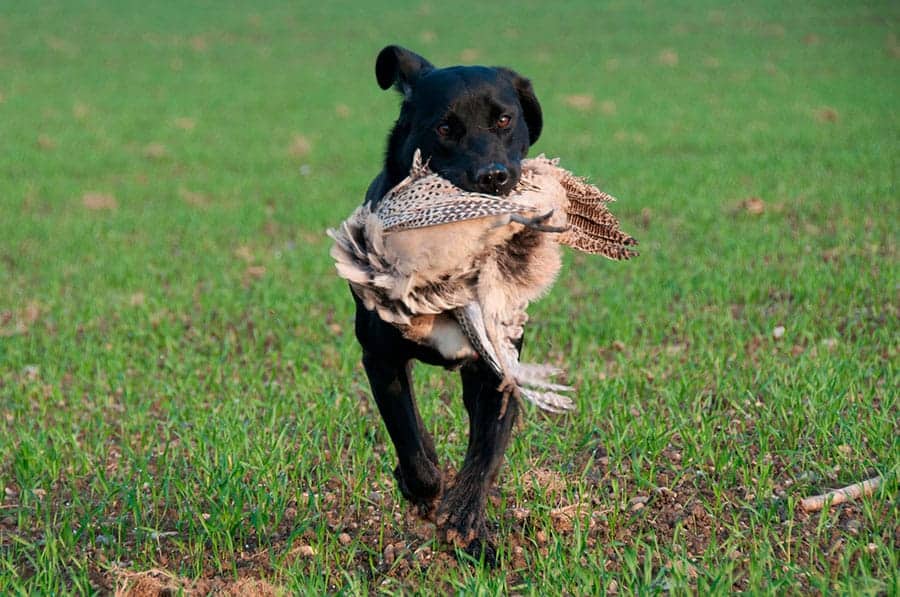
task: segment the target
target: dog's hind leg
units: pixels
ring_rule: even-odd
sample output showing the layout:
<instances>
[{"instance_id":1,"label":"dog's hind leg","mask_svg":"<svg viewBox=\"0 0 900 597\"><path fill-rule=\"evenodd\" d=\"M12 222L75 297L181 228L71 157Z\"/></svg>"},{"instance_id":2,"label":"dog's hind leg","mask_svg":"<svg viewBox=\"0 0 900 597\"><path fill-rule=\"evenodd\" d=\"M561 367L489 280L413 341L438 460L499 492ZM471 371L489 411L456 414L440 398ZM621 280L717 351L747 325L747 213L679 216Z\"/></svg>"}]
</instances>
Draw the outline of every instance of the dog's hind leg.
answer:
<instances>
[{"instance_id":1,"label":"dog's hind leg","mask_svg":"<svg viewBox=\"0 0 900 597\"><path fill-rule=\"evenodd\" d=\"M464 549L476 558L484 557L486 563L493 565L497 555L490 540L485 519L485 502L487 493L495 481L519 411L518 399L511 396L503 412L504 396L498 389L501 379L480 361L465 365L461 370L464 403L469 417L469 442L464 462L452 487L447 490L438 510L437 522L446 540Z\"/></svg>"}]
</instances>

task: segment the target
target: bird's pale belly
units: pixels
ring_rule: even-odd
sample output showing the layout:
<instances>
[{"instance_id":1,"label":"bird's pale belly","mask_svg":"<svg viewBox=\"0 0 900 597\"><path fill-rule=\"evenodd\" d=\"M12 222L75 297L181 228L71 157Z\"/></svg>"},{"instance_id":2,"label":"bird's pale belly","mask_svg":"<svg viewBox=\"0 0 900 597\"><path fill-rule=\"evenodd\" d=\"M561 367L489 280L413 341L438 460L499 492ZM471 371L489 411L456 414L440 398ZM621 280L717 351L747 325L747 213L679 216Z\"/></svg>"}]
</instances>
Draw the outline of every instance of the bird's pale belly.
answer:
<instances>
[{"instance_id":1,"label":"bird's pale belly","mask_svg":"<svg viewBox=\"0 0 900 597\"><path fill-rule=\"evenodd\" d=\"M424 315L413 317L409 325L401 326L404 337L415 342L432 347L436 350L445 358L452 361L477 358L477 353L454 318L444 313L436 315Z\"/></svg>"}]
</instances>

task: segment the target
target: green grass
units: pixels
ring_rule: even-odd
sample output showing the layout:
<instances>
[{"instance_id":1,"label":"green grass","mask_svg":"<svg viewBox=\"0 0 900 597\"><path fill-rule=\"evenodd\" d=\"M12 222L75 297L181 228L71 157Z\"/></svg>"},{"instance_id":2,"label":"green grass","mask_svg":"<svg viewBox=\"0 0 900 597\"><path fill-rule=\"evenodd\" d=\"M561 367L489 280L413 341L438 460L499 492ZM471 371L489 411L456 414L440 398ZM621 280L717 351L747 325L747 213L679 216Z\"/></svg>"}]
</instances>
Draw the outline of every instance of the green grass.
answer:
<instances>
[{"instance_id":1,"label":"green grass","mask_svg":"<svg viewBox=\"0 0 900 597\"><path fill-rule=\"evenodd\" d=\"M900 9L896 3L644 3L268 3L256 5L12 1L0 7L0 487L0 594L108 591L137 581L130 574L154 568L168 570L184 590L241 589L237 579L261 579L283 592L364 592L618 593L898 593L898 416L898 157L900 153ZM352 330L352 300L331 266L324 230L350 213L376 171L399 100L374 84L373 57L387 42L408 45L439 65L467 62L510 65L531 78L544 107L545 129L537 147L621 199L612 209L641 243L642 257L624 264L572 254L551 297L533 306L526 358L564 362L578 386L578 414L552 418L528 408L500 478L500 497L488 507L501 548L499 571L457 563L421 524L409 518L392 482L393 450L370 399ZM422 366L416 370L419 404L446 463L460 466L467 427L455 376ZM799 498L878 474L886 481L872 499L810 515L798 511ZM581 503L590 512L570 529L559 522L558 509ZM762 214L746 208L753 197L762 199ZM534 482L536 472L559 483Z\"/></svg>"}]
</instances>

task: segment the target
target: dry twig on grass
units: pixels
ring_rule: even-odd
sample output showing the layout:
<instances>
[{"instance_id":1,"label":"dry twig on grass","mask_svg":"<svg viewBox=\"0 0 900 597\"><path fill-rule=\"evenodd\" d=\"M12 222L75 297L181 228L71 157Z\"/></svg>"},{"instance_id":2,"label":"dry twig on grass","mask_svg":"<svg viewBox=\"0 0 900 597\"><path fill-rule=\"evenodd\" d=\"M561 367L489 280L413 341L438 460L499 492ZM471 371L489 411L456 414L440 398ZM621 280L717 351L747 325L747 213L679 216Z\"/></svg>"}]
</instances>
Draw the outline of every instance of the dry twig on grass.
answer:
<instances>
[{"instance_id":1,"label":"dry twig on grass","mask_svg":"<svg viewBox=\"0 0 900 597\"><path fill-rule=\"evenodd\" d=\"M857 499L862 496L868 496L874 493L874 492L882 482L882 478L879 476L851 485L819 495L807 497L801 500L800 505L803 510L807 512L812 512L822 510L826 504L836 505Z\"/></svg>"}]
</instances>

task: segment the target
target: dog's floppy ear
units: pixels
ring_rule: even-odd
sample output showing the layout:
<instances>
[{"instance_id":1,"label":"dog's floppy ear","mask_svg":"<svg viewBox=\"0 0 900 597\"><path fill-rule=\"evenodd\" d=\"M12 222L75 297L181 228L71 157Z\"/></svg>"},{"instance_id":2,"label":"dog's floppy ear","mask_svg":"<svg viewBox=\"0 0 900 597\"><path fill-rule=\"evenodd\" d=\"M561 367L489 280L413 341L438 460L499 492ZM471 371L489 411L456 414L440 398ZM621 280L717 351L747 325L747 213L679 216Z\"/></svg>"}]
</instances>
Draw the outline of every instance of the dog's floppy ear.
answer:
<instances>
[{"instance_id":1,"label":"dog's floppy ear","mask_svg":"<svg viewBox=\"0 0 900 597\"><path fill-rule=\"evenodd\" d=\"M543 124L542 113L542 109L534 91L530 80L507 68L499 67L496 69L501 72L509 78L518 95L523 110L523 114L529 133L529 144L534 145L540 136Z\"/></svg>"},{"instance_id":2,"label":"dog's floppy ear","mask_svg":"<svg viewBox=\"0 0 900 597\"><path fill-rule=\"evenodd\" d=\"M433 69L433 65L421 56L402 47L392 45L384 48L380 51L376 59L375 70L377 81L380 87L385 90L394 85L404 96L408 96L417 79L422 75Z\"/></svg>"}]
</instances>

